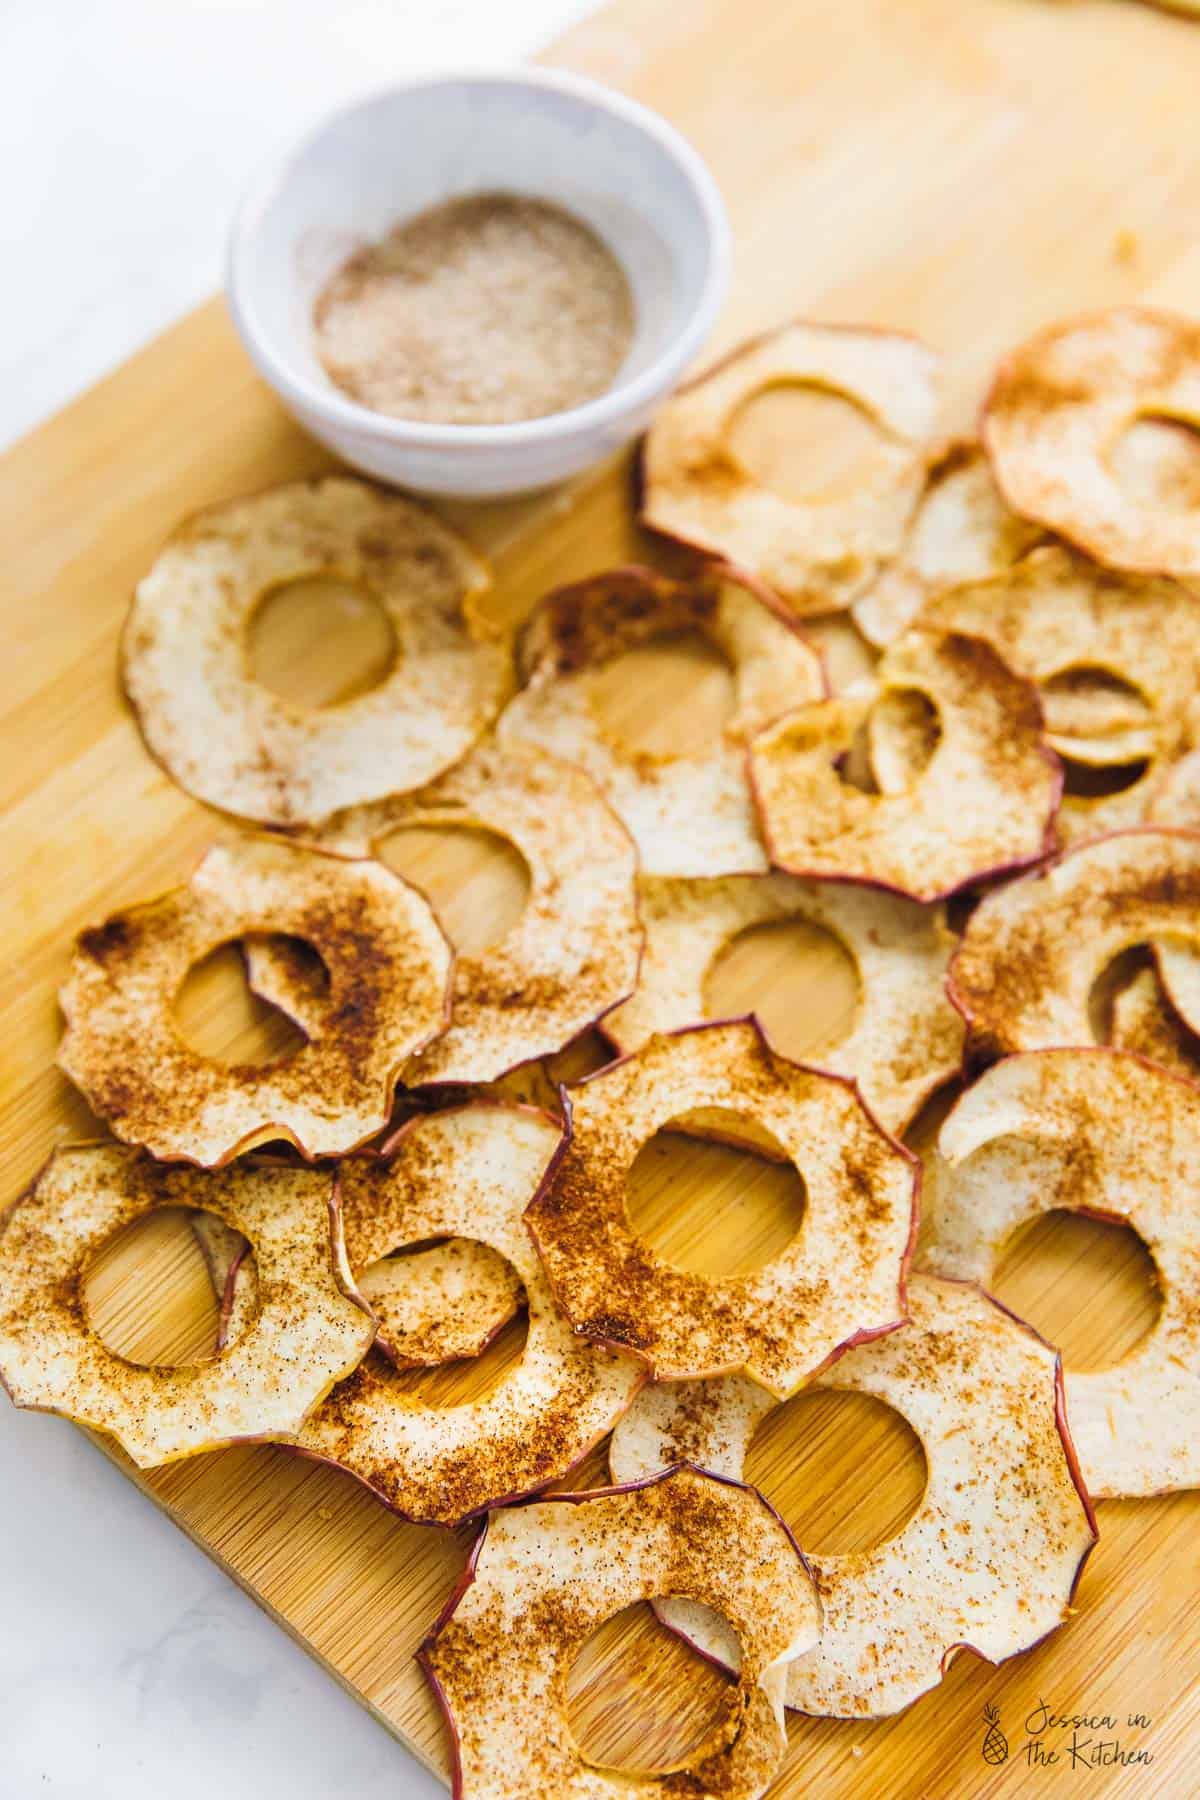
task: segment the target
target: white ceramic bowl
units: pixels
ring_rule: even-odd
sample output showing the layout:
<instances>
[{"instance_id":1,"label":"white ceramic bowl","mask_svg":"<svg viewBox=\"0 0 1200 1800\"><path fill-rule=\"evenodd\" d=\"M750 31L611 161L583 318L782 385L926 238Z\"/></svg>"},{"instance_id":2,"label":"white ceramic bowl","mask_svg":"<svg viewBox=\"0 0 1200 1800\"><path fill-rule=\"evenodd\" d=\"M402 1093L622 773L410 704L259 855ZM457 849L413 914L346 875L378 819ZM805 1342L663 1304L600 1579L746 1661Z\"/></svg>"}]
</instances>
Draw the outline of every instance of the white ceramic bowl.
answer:
<instances>
[{"instance_id":1,"label":"white ceramic bowl","mask_svg":"<svg viewBox=\"0 0 1200 1800\"><path fill-rule=\"evenodd\" d=\"M228 296L235 324L256 366L306 430L353 466L386 481L429 492L476 496L516 493L554 483L602 459L639 433L705 341L725 292L729 259L728 228L720 195L702 159L667 122L628 99L579 76L532 69L425 80L374 95L333 116L258 179L234 219L228 259ZM314 353L313 302L328 278L355 248L383 237L393 224L455 195L499 188L557 203L589 223L621 261L633 289L636 312L635 340L612 389L580 407L532 421L494 426L440 425L387 418L349 399L330 382Z\"/></svg>"}]
</instances>

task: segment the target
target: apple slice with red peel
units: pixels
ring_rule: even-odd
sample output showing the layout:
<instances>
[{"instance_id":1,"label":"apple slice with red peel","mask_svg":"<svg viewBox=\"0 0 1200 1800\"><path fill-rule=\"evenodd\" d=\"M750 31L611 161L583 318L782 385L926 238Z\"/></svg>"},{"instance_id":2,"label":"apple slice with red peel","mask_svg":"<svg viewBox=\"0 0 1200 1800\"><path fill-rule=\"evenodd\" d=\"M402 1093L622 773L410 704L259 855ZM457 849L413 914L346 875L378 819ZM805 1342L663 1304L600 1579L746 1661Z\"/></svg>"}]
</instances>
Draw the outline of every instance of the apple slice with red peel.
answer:
<instances>
[{"instance_id":1,"label":"apple slice with red peel","mask_svg":"<svg viewBox=\"0 0 1200 1800\"><path fill-rule=\"evenodd\" d=\"M640 1354L660 1381L742 1369L779 1395L791 1392L854 1341L893 1329L905 1316L904 1285L914 1223L918 1164L874 1121L847 1080L788 1060L772 1051L754 1022L740 1019L650 1038L637 1052L564 1092L572 1133L556 1171L528 1209L527 1222L559 1302L578 1333ZM626 1208L626 1177L639 1151L663 1126L712 1109L743 1114L770 1134L806 1182L806 1216L784 1252L751 1274L720 1280L676 1269L657 1256L632 1228Z\"/></svg>"},{"instance_id":2,"label":"apple slice with red peel","mask_svg":"<svg viewBox=\"0 0 1200 1800\"><path fill-rule=\"evenodd\" d=\"M345 475L287 485L208 509L179 526L138 588L122 639L123 680L150 750L185 791L221 810L267 824L287 826L324 817L338 808L422 785L466 754L488 726L511 691L511 646L479 608L490 575L464 542L433 514L411 500ZM247 632L264 597L295 582L322 576L361 586L375 598L387 619L396 645L390 670L377 686L336 706L304 710L254 680L248 666Z\"/></svg>"},{"instance_id":3,"label":"apple slice with red peel","mask_svg":"<svg viewBox=\"0 0 1200 1800\"><path fill-rule=\"evenodd\" d=\"M637 1359L579 1341L557 1309L524 1223L525 1207L552 1170L564 1140L559 1124L533 1109L484 1101L414 1118L393 1139L385 1156L346 1159L338 1174L339 1193L358 1250L446 1236L470 1237L503 1258L523 1285L529 1308L528 1335L518 1363L483 1397L449 1407L427 1404L400 1390L383 1359L371 1357L311 1416L298 1442L301 1450L353 1473L391 1508L416 1521L450 1524L561 1479L610 1430L646 1377Z\"/></svg>"},{"instance_id":4,"label":"apple slice with red peel","mask_svg":"<svg viewBox=\"0 0 1200 1800\"><path fill-rule=\"evenodd\" d=\"M1143 968L1113 997L1111 1040L1113 1048L1134 1053L1186 1079L1200 1081L1200 1040L1189 1031L1172 1007L1153 968Z\"/></svg>"},{"instance_id":5,"label":"apple slice with red peel","mask_svg":"<svg viewBox=\"0 0 1200 1800\"><path fill-rule=\"evenodd\" d=\"M356 1278L356 1286L379 1322L378 1348L398 1367L427 1367L480 1355L522 1306L522 1283L504 1259L486 1245L465 1238L453 1238L403 1257L383 1257L369 1264Z\"/></svg>"},{"instance_id":6,"label":"apple slice with red peel","mask_svg":"<svg viewBox=\"0 0 1200 1800\"><path fill-rule=\"evenodd\" d=\"M634 988L643 940L635 896L636 853L628 834L587 775L539 750L516 744L503 749L490 745L422 791L340 814L316 827L316 841L343 854L375 854L390 834L412 827L483 828L512 842L529 870L529 896L519 919L500 940L479 953L457 956L451 1019L446 1033L412 1056L402 1075L406 1086L487 1082L532 1059L556 1052L602 1017ZM256 936L245 945L250 985L307 1029L320 1025L328 998L314 988L310 968L288 939Z\"/></svg>"},{"instance_id":7,"label":"apple slice with red peel","mask_svg":"<svg viewBox=\"0 0 1200 1800\"><path fill-rule=\"evenodd\" d=\"M851 885L805 881L783 874L702 879L643 877L638 888L647 943L634 996L607 1017L602 1028L623 1055L634 1051L654 1033L675 1030L705 1017L705 982L721 951L743 932L768 924L800 919L829 932L852 959L859 979L860 999L848 1030L823 1058L829 1071L855 1079L865 1100L887 1129L900 1132L934 1089L958 1070L964 1027L944 994L944 974L955 942L939 909L923 907L904 898Z\"/></svg>"},{"instance_id":8,"label":"apple slice with red peel","mask_svg":"<svg viewBox=\"0 0 1200 1800\"><path fill-rule=\"evenodd\" d=\"M257 1158L218 1173L164 1166L129 1148L107 1144L67 1146L56 1152L28 1194L6 1215L0 1238L0 1377L16 1405L54 1411L111 1435L140 1467L152 1467L230 1443L292 1440L321 1398L360 1362L375 1335L375 1324L351 1295L332 1174ZM181 1207L202 1210L250 1242L259 1274L253 1313L237 1336L210 1358L186 1367L137 1366L107 1348L88 1323L83 1283L93 1255L122 1228L158 1210Z\"/></svg>"},{"instance_id":9,"label":"apple slice with red peel","mask_svg":"<svg viewBox=\"0 0 1200 1800\"><path fill-rule=\"evenodd\" d=\"M1118 306L1055 323L1035 335L1001 361L982 414L981 435L1003 495L1016 512L1067 539L1103 564L1133 572L1164 573L1184 578L1200 575L1200 515L1194 488L1181 491L1182 506L1164 506L1153 496L1163 484L1180 483L1184 472L1163 446L1148 438L1133 447L1135 483L1122 482L1111 454L1129 429L1145 418L1200 426L1200 325L1180 315L1133 306Z\"/></svg>"},{"instance_id":10,"label":"apple slice with red peel","mask_svg":"<svg viewBox=\"0 0 1200 1800\"><path fill-rule=\"evenodd\" d=\"M496 733L501 746L531 745L586 770L629 830L646 873L692 875L766 871L767 861L756 829L745 773L745 748L751 737L779 712L826 692L821 659L775 602L738 571L717 567L687 581L672 580L644 567L618 568L552 592L535 611L520 642L519 657L526 684L501 716ZM732 671L735 706L712 746L651 754L622 746L595 713L596 677L621 654L688 632L698 633L716 648Z\"/></svg>"},{"instance_id":11,"label":"apple slice with red peel","mask_svg":"<svg viewBox=\"0 0 1200 1800\"><path fill-rule=\"evenodd\" d=\"M940 449L929 465L926 484L900 552L852 608L853 621L869 643L884 649L907 630L930 598L944 589L1000 575L1023 557L1044 535L1039 528L1016 516L1003 501L981 446L972 440L953 440Z\"/></svg>"},{"instance_id":12,"label":"apple slice with red peel","mask_svg":"<svg viewBox=\"0 0 1200 1800\"><path fill-rule=\"evenodd\" d=\"M1045 742L1039 704L1033 686L1010 670L990 646L975 638L914 629L885 653L874 679L855 684L836 699L802 706L763 731L751 745L749 773L771 861L793 874L864 882L928 902L1046 855L1061 790L1061 768ZM865 792L842 773L860 730L868 727L873 710L912 693L924 696L937 716L938 739L924 767L909 781L905 777L911 734L881 763L891 738L870 745L880 792Z\"/></svg>"},{"instance_id":13,"label":"apple slice with red peel","mask_svg":"<svg viewBox=\"0 0 1200 1800\"><path fill-rule=\"evenodd\" d=\"M463 1238L452 1238L396 1256L382 1255L360 1267L347 1247L356 1293L379 1324L374 1347L399 1367L428 1367L480 1355L524 1303L521 1283L505 1260L485 1245ZM257 1299L257 1275L247 1245L210 1215L196 1214L192 1226L201 1243L221 1309L218 1348L237 1335Z\"/></svg>"},{"instance_id":14,"label":"apple slice with red peel","mask_svg":"<svg viewBox=\"0 0 1200 1800\"><path fill-rule=\"evenodd\" d=\"M955 1651L966 1647L995 1663L1026 1650L1065 1621L1080 1573L1097 1535L1090 1503L1080 1483L1063 1410L1060 1363L1052 1347L975 1287L917 1273L909 1283L910 1320L895 1333L851 1350L818 1385L865 1394L899 1411L921 1440L929 1474L920 1504L897 1534L863 1552L807 1556L822 1600L822 1629L817 1643L788 1667L786 1704L803 1712L849 1719L894 1715L940 1682ZM720 1474L739 1477L754 1433L775 1404L770 1395L742 1377L657 1386L644 1391L614 1433L609 1456L614 1479L629 1482L682 1458L693 1458ZM736 1667L737 1647L730 1634L684 1598L656 1601L662 1619L719 1662Z\"/></svg>"},{"instance_id":15,"label":"apple slice with red peel","mask_svg":"<svg viewBox=\"0 0 1200 1800\"><path fill-rule=\"evenodd\" d=\"M787 1668L819 1637L821 1608L814 1585L782 1521L754 1490L695 1469L681 1467L623 1487L568 1493L491 1512L453 1599L418 1654L451 1731L454 1800L619 1800L630 1795L684 1795L694 1800L755 1800L769 1789L788 1746L782 1697ZM670 1772L633 1777L586 1763L567 1722L566 1682L573 1661L595 1628L630 1604L681 1591L726 1617L742 1649L738 1685L720 1720Z\"/></svg>"},{"instance_id":16,"label":"apple slice with red peel","mask_svg":"<svg viewBox=\"0 0 1200 1800\"><path fill-rule=\"evenodd\" d=\"M463 1154L478 1107L458 1126L422 1126L411 1120L392 1140L393 1168L385 1180L376 1179L376 1167L344 1165L338 1180L347 1257L358 1290L380 1322L377 1348L399 1367L424 1367L479 1355L525 1302L520 1275L500 1250L465 1233L426 1245L422 1238L443 1236L438 1227L422 1234L417 1228L427 1188L440 1180L475 1180L479 1169ZM517 1132L527 1132L526 1115L506 1107L498 1121L487 1120L481 1127L483 1145L494 1141L497 1125L515 1117ZM550 1140L536 1114L533 1135ZM414 1243L418 1247L399 1257L392 1253ZM464 1158L461 1169L452 1162L455 1154ZM445 1158L446 1168L437 1170L437 1157Z\"/></svg>"},{"instance_id":17,"label":"apple slice with red peel","mask_svg":"<svg viewBox=\"0 0 1200 1800\"><path fill-rule=\"evenodd\" d=\"M643 523L751 571L778 593L798 617L845 609L860 595L882 565L899 552L924 482L929 441L936 421L938 358L916 339L899 333L795 322L747 343L706 374L684 387L661 408L642 448ZM729 429L738 409L765 391L783 386L813 389L845 399L879 429L873 457L851 487L806 498L784 497L758 482L728 447Z\"/></svg>"},{"instance_id":18,"label":"apple slice with red peel","mask_svg":"<svg viewBox=\"0 0 1200 1800\"><path fill-rule=\"evenodd\" d=\"M990 581L959 587L932 600L921 616L925 626L984 638L1018 673L1037 684L1045 715L1047 741L1060 755L1096 768L1146 762L1145 772L1128 787L1101 797L1065 796L1058 820L1059 837L1071 842L1141 822L1162 772L1193 743L1190 712L1200 670L1200 600L1181 585L1166 578L1125 575L1105 570L1060 546L1037 549L1009 572Z\"/></svg>"},{"instance_id":19,"label":"apple slice with red peel","mask_svg":"<svg viewBox=\"0 0 1200 1800\"><path fill-rule=\"evenodd\" d=\"M1035 1052L1010 1058L990 1070L961 1098L942 1127L921 1260L934 1270L988 1284L1004 1245L1023 1225L1051 1209L1075 1210L1125 1222L1138 1232L1154 1260L1162 1304L1157 1321L1135 1347L1110 1368L1066 1373L1067 1408L1084 1480L1098 1497L1143 1496L1200 1485L1200 1088L1128 1055L1096 1049Z\"/></svg>"},{"instance_id":20,"label":"apple slice with red peel","mask_svg":"<svg viewBox=\"0 0 1200 1800\"><path fill-rule=\"evenodd\" d=\"M985 896L971 917L950 966L947 992L966 1020L971 1044L983 1056L1000 1056L1020 1051L1091 1045L1095 1040L1088 1007L1096 980L1117 956L1136 945L1170 943L1180 987L1185 987L1184 960L1200 948L1200 835L1144 828L1116 834L1079 847L1045 867ZM1171 985L1166 988L1186 1023L1192 1024Z\"/></svg>"},{"instance_id":21,"label":"apple slice with red peel","mask_svg":"<svg viewBox=\"0 0 1200 1800\"><path fill-rule=\"evenodd\" d=\"M435 917L419 892L376 861L353 860L265 837L245 837L211 848L185 885L81 932L60 1001L67 1023L57 1061L116 1135L161 1157L213 1168L264 1142L286 1138L306 1157L339 1154L366 1141L387 1125L398 1075L412 1053L445 1029L454 958ZM321 1032L287 1061L262 1068L220 1064L186 1046L174 1025L173 1004L188 970L218 946L264 930L294 935L315 946L329 972L330 989Z\"/></svg>"}]
</instances>

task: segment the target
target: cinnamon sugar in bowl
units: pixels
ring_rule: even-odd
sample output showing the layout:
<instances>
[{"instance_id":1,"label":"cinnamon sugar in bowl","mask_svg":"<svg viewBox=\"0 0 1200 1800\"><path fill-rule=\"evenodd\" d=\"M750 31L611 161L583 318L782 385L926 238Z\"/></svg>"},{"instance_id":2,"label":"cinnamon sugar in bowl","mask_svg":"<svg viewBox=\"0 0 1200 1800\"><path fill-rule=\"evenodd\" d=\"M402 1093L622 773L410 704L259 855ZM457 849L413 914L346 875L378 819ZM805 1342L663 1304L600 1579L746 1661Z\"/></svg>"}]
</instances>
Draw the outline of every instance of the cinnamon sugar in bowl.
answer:
<instances>
[{"instance_id":1,"label":"cinnamon sugar in bowl","mask_svg":"<svg viewBox=\"0 0 1200 1800\"><path fill-rule=\"evenodd\" d=\"M353 399L391 417L453 424L507 424L569 410L603 394L615 381L633 340L634 312L629 283L617 258L593 231L561 208L519 195L489 192L451 199L395 227L381 242L354 253L318 296L314 312L319 354L330 380Z\"/></svg>"},{"instance_id":2,"label":"cinnamon sugar in bowl","mask_svg":"<svg viewBox=\"0 0 1200 1800\"><path fill-rule=\"evenodd\" d=\"M346 461L371 475L418 490L474 496L512 494L561 480L608 456L637 434L703 346L725 292L729 233L719 192L701 158L664 119L585 78L545 69L501 74L438 78L389 90L334 116L260 178L235 219L229 252L228 293L235 324L255 365L304 427ZM458 317L441 310L433 336L410 330L408 368L386 372L398 409L361 386L363 340L348 361L346 332L331 333L331 304L341 278L379 272L380 245L429 246L430 219L459 221L470 202L489 203L468 243L462 235L431 285L458 283ZM475 336L488 312L462 298L485 271L503 305L493 369L508 361L500 382ZM408 329L420 281L405 295L391 290ZM528 230L542 240L529 256ZM368 340L366 365L379 368Z\"/></svg>"}]
</instances>

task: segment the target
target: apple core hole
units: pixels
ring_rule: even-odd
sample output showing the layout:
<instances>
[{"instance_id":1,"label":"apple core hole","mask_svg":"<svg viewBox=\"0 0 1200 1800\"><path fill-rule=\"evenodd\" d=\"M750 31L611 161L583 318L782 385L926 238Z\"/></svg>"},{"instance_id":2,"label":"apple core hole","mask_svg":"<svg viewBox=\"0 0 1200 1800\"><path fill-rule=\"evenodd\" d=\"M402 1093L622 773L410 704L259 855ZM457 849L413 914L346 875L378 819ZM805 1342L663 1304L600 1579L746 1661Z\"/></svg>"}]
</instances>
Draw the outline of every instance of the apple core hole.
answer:
<instances>
[{"instance_id":1,"label":"apple core hole","mask_svg":"<svg viewBox=\"0 0 1200 1800\"><path fill-rule=\"evenodd\" d=\"M134 1220L97 1249L84 1270L80 1293L85 1320L106 1347L125 1361L147 1367L185 1367L209 1360L216 1354L220 1300L191 1223L196 1215L190 1208L161 1208Z\"/></svg>"},{"instance_id":2,"label":"apple core hole","mask_svg":"<svg viewBox=\"0 0 1200 1800\"><path fill-rule=\"evenodd\" d=\"M397 1369L374 1352L370 1352L397 1392L418 1407L450 1408L485 1399L510 1376L524 1354L528 1333L528 1314L523 1308L507 1321L479 1354L447 1361L434 1366Z\"/></svg>"},{"instance_id":3,"label":"apple core hole","mask_svg":"<svg viewBox=\"0 0 1200 1800\"><path fill-rule=\"evenodd\" d=\"M376 596L365 588L335 576L321 574L284 583L266 591L259 600L247 628L247 656L251 678L297 708L315 710L343 705L382 684L397 663L398 647L392 622Z\"/></svg>"},{"instance_id":4,"label":"apple core hole","mask_svg":"<svg viewBox=\"0 0 1200 1800\"><path fill-rule=\"evenodd\" d=\"M859 722L848 748L834 759L834 769L843 785L872 796L878 796L880 791L873 760L870 729L870 715L866 714Z\"/></svg>"},{"instance_id":5,"label":"apple core hole","mask_svg":"<svg viewBox=\"0 0 1200 1800\"><path fill-rule=\"evenodd\" d=\"M726 449L754 483L785 500L803 503L835 501L876 479L885 438L869 413L850 395L816 382L773 382L747 397L735 410L726 427Z\"/></svg>"},{"instance_id":6,"label":"apple core hole","mask_svg":"<svg viewBox=\"0 0 1200 1800\"><path fill-rule=\"evenodd\" d=\"M490 1245L464 1237L439 1237L400 1247L355 1272L356 1285L377 1315L388 1353L399 1365L429 1369L480 1357L525 1303L524 1286L512 1265Z\"/></svg>"},{"instance_id":7,"label":"apple core hole","mask_svg":"<svg viewBox=\"0 0 1200 1800\"><path fill-rule=\"evenodd\" d=\"M942 738L941 721L935 706L927 694L915 688L896 688L885 691L874 704L866 722L868 761L877 792L887 795L903 793L911 789L927 769Z\"/></svg>"},{"instance_id":8,"label":"apple core hole","mask_svg":"<svg viewBox=\"0 0 1200 1800\"><path fill-rule=\"evenodd\" d=\"M1193 512L1200 507L1200 430L1194 422L1152 412L1135 418L1117 438L1109 454L1109 466L1125 498L1139 507L1156 509L1174 514Z\"/></svg>"},{"instance_id":9,"label":"apple core hole","mask_svg":"<svg viewBox=\"0 0 1200 1800\"><path fill-rule=\"evenodd\" d=\"M1063 769L1063 792L1065 797L1084 801L1102 799L1130 789L1144 776L1148 767L1148 759L1144 758L1117 764L1098 764L1088 763L1064 754L1060 750L1059 754Z\"/></svg>"},{"instance_id":10,"label":"apple core hole","mask_svg":"<svg viewBox=\"0 0 1200 1800\"><path fill-rule=\"evenodd\" d=\"M1114 1003L1117 996L1142 969L1154 967L1153 956L1148 946L1136 945L1123 951L1109 961L1100 971L1094 980L1088 997L1088 1013L1093 1042L1099 1045L1111 1044L1114 1024Z\"/></svg>"},{"instance_id":11,"label":"apple core hole","mask_svg":"<svg viewBox=\"0 0 1200 1800\"><path fill-rule=\"evenodd\" d=\"M752 1117L718 1108L702 1108L667 1123L643 1145L628 1173L626 1203L629 1222L635 1234L672 1268L716 1281L746 1276L778 1257L798 1234L805 1213L805 1189L802 1177L772 1134Z\"/></svg>"},{"instance_id":12,"label":"apple core hole","mask_svg":"<svg viewBox=\"0 0 1200 1800\"><path fill-rule=\"evenodd\" d=\"M1078 664L1058 671L1039 684L1047 731L1055 735L1102 738L1108 734L1143 728L1153 722L1153 709L1144 695L1131 683L1115 672L1097 665Z\"/></svg>"},{"instance_id":13,"label":"apple core hole","mask_svg":"<svg viewBox=\"0 0 1200 1800\"><path fill-rule=\"evenodd\" d=\"M526 907L531 887L531 873L525 858L513 843L500 834L473 824L405 827L386 836L376 848L381 861L417 886L428 898L455 950L461 955L479 955L502 940L515 927Z\"/></svg>"},{"instance_id":14,"label":"apple core hole","mask_svg":"<svg viewBox=\"0 0 1200 1800\"><path fill-rule=\"evenodd\" d=\"M716 645L698 631L668 633L615 657L590 673L588 693L592 713L605 737L625 756L670 759L704 754L720 743L735 706L734 676L729 664Z\"/></svg>"},{"instance_id":15,"label":"apple core hole","mask_svg":"<svg viewBox=\"0 0 1200 1800\"><path fill-rule=\"evenodd\" d=\"M743 1478L761 1490L782 1515L803 1549L824 1555L845 1555L872 1549L894 1537L915 1513L924 1495L928 1471L922 1443L902 1415L873 1396L833 1388L807 1389L768 1413L750 1441Z\"/></svg>"},{"instance_id":16,"label":"apple core hole","mask_svg":"<svg viewBox=\"0 0 1200 1800\"><path fill-rule=\"evenodd\" d=\"M594 1630L577 1654L566 1679L567 1725L582 1756L592 1766L643 1775L666 1774L685 1766L726 1718L736 1690L732 1678L710 1664L677 1635L659 1622L649 1602L639 1602L623 1609Z\"/></svg>"},{"instance_id":17,"label":"apple core hole","mask_svg":"<svg viewBox=\"0 0 1200 1800\"><path fill-rule=\"evenodd\" d=\"M238 943L228 943L213 950L190 967L176 994L173 1009L176 1031L189 1049L208 1060L232 1066L265 1067L289 1062L308 1042L306 1034L294 1020L248 986L245 958ZM328 983L328 971L316 951L304 944L305 966L314 969L314 984ZM289 947L301 940L287 939Z\"/></svg>"},{"instance_id":18,"label":"apple core hole","mask_svg":"<svg viewBox=\"0 0 1200 1800\"><path fill-rule=\"evenodd\" d=\"M801 917L753 925L734 936L716 953L704 983L705 1014L710 1018L736 1017L754 1011L774 1046L785 1055L799 1059L810 1058L842 1041L852 1028L860 1002L861 986L857 962L835 934Z\"/></svg>"},{"instance_id":19,"label":"apple core hole","mask_svg":"<svg viewBox=\"0 0 1200 1800\"><path fill-rule=\"evenodd\" d=\"M1142 1238L1129 1225L1057 1208L1022 1227L1004 1246L990 1286L999 1299L1061 1350L1065 1366L1073 1371L1100 1370L1118 1363L1140 1343L1156 1323L1161 1309L1161 1296L1154 1261ZM1088 1293L1087 1304L1080 1305L1081 1289Z\"/></svg>"}]
</instances>

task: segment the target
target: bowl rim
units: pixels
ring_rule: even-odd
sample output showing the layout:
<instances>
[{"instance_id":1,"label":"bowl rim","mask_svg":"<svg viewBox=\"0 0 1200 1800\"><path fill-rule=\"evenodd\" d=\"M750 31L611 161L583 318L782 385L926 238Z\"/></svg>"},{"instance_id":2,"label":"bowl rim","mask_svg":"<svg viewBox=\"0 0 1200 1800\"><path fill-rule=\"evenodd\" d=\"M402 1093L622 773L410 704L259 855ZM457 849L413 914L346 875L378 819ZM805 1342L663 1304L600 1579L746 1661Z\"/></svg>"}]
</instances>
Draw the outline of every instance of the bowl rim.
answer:
<instances>
[{"instance_id":1,"label":"bowl rim","mask_svg":"<svg viewBox=\"0 0 1200 1800\"><path fill-rule=\"evenodd\" d=\"M730 257L730 230L724 202L714 177L701 155L668 120L631 98L588 77L556 68L470 68L435 72L374 89L325 114L284 151L274 155L252 181L233 215L226 256L226 297L236 330L258 371L297 407L312 413L331 426L400 447L432 449L512 449L549 443L606 427L647 404L672 385L705 341L726 294ZM470 85L541 89L566 94L626 122L654 141L680 169L698 202L705 237L706 267L683 326L643 370L577 407L519 422L479 425L408 421L380 413L297 372L260 324L250 297L245 266L265 212L278 194L298 157L340 122L393 97L438 87Z\"/></svg>"}]
</instances>

